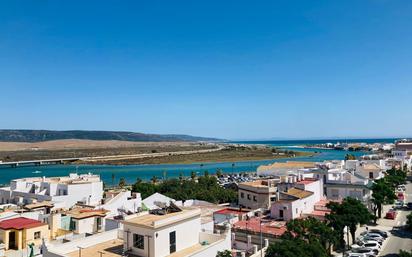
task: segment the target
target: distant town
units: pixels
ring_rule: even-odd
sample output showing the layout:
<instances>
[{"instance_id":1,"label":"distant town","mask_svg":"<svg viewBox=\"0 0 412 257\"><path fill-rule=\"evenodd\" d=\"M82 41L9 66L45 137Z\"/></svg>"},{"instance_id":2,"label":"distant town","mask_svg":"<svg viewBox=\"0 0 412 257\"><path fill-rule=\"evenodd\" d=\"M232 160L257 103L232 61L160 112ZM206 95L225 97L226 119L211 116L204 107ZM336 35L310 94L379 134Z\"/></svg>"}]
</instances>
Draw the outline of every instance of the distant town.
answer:
<instances>
[{"instance_id":1,"label":"distant town","mask_svg":"<svg viewBox=\"0 0 412 257\"><path fill-rule=\"evenodd\" d=\"M254 172L225 172L219 169L213 172L205 171L201 174L193 172L188 176L182 174L177 177L167 178L153 177L149 180L136 179L134 183L129 183L123 178L117 178L113 175L111 183L104 183L98 174L73 172L66 176L47 177L40 174L34 176L12 179L7 186L0 188L0 256L89 257L123 257L127 256L156 257L170 256L215 257L238 256L242 257L275 256L287 256L283 251L309 252L311 256L389 256L411 248L412 218L412 186L411 182L412 154L412 141L406 139L390 143L333 143L299 146L314 148L353 151L362 151L364 155L356 156L348 153L342 159L318 161L298 160L277 161L259 166ZM265 148L274 156L296 157L296 153L281 148ZM225 145L234 149L254 147L241 144Z\"/></svg>"}]
</instances>

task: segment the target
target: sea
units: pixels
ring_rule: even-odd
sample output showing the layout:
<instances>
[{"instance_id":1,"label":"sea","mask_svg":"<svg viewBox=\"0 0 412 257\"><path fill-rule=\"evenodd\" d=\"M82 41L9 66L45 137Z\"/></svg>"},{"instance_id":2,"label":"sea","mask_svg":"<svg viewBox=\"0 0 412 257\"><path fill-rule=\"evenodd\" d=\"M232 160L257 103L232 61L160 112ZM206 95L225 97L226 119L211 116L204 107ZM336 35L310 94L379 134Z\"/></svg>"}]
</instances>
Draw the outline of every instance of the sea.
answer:
<instances>
[{"instance_id":1,"label":"sea","mask_svg":"<svg viewBox=\"0 0 412 257\"><path fill-rule=\"evenodd\" d=\"M315 152L317 153L312 157L283 158L272 160L246 161L234 162L224 162L181 164L141 165L57 165L35 166L20 166L16 168L0 167L0 185L8 185L12 179L27 177L56 176L67 176L70 172L87 173L89 172L100 175L105 184L110 186L113 182L114 175L114 183L117 184L120 178L124 178L127 183L133 183L138 179L149 180L155 175L158 179L179 177L181 173L184 176L190 176L192 171L199 175L203 175L206 171L213 175L219 169L226 173L255 172L260 165L268 164L276 162L285 162L289 160L302 161L311 161L318 162L326 160L332 160L343 159L348 152L360 157L368 152L350 152L342 150L335 150L311 148L302 148L301 145L310 145L326 143L335 143L339 142L344 143L353 143L357 142L374 143L392 143L398 139L392 138L387 138L383 139L344 139L322 140L282 140L260 141L237 141L231 143L248 144L259 144L277 147L290 150Z\"/></svg>"}]
</instances>

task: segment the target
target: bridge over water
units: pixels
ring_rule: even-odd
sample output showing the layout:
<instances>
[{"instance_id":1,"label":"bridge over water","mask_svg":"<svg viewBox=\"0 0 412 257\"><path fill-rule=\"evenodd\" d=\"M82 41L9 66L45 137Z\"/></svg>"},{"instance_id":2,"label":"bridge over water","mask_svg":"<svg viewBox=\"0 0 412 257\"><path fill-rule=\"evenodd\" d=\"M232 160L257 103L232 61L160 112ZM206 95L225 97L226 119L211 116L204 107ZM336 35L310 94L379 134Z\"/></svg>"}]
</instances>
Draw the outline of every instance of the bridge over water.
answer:
<instances>
[{"instance_id":1,"label":"bridge over water","mask_svg":"<svg viewBox=\"0 0 412 257\"><path fill-rule=\"evenodd\" d=\"M18 161L4 162L0 162L0 167L16 167L24 165L25 166L32 165L37 166L44 165L57 164L61 164L73 162L80 160L82 158L62 158L58 159L52 159L36 160Z\"/></svg>"}]
</instances>

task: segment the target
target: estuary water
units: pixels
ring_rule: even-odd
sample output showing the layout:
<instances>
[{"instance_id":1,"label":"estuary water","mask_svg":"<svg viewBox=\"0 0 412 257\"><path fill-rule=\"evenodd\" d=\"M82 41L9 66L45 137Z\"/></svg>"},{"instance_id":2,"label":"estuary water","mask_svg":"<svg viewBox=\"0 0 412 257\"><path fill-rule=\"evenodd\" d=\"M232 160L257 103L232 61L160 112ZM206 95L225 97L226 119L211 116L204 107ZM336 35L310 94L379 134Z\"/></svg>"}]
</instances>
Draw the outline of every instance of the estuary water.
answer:
<instances>
[{"instance_id":1,"label":"estuary water","mask_svg":"<svg viewBox=\"0 0 412 257\"><path fill-rule=\"evenodd\" d=\"M215 173L217 169L221 169L225 173L250 172L256 171L258 166L275 162L284 162L289 160L302 161L318 161L342 159L348 152L347 151L306 148L296 148L295 146L306 144L316 144L330 142L334 143L340 140L290 140L286 141L254 141L236 142L234 143L255 144L262 144L280 147L285 149L302 151L317 152L313 157L281 158L283 159L252 161L237 162L205 163L180 164L144 165L59 165L37 166L22 166L15 168L0 168L0 185L8 184L13 179L25 177L58 176L65 176L73 172L84 173L91 172L95 174L99 174L106 185L111 185L113 173L115 178L116 185L120 178L124 178L128 183L133 183L139 178L143 180L149 180L154 176L159 178L168 177L166 178L178 177L181 173L184 176L190 176L192 170L201 176L206 170L211 174ZM379 142L394 142L395 139L357 139L352 142L366 142L370 143ZM364 152L349 152L357 156L367 154ZM350 142L353 140L342 140L339 142Z\"/></svg>"}]
</instances>

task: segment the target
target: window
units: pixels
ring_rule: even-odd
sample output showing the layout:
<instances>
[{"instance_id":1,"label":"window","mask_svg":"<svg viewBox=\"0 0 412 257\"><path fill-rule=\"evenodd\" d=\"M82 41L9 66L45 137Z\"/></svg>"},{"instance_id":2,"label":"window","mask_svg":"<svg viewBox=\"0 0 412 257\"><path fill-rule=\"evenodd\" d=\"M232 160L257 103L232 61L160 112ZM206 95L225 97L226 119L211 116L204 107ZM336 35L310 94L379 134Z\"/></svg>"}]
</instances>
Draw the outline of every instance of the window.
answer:
<instances>
[{"instance_id":1,"label":"window","mask_svg":"<svg viewBox=\"0 0 412 257\"><path fill-rule=\"evenodd\" d=\"M136 248L140 249L144 249L144 236L142 235L137 234L133 234L133 246Z\"/></svg>"},{"instance_id":2,"label":"window","mask_svg":"<svg viewBox=\"0 0 412 257\"><path fill-rule=\"evenodd\" d=\"M279 210L279 217L282 218L284 217L284 213L283 210Z\"/></svg>"},{"instance_id":3,"label":"window","mask_svg":"<svg viewBox=\"0 0 412 257\"><path fill-rule=\"evenodd\" d=\"M97 217L96 221L97 225L97 230L101 230L102 228L102 218L101 217Z\"/></svg>"},{"instance_id":4,"label":"window","mask_svg":"<svg viewBox=\"0 0 412 257\"><path fill-rule=\"evenodd\" d=\"M241 192L241 198L244 198L244 194L245 193Z\"/></svg>"},{"instance_id":5,"label":"window","mask_svg":"<svg viewBox=\"0 0 412 257\"><path fill-rule=\"evenodd\" d=\"M247 197L248 200L251 200L250 194L248 194Z\"/></svg>"},{"instance_id":6,"label":"window","mask_svg":"<svg viewBox=\"0 0 412 257\"><path fill-rule=\"evenodd\" d=\"M296 208L296 214L298 214L298 208Z\"/></svg>"},{"instance_id":7,"label":"window","mask_svg":"<svg viewBox=\"0 0 412 257\"><path fill-rule=\"evenodd\" d=\"M373 173L374 172L369 172L369 179L373 179L374 178Z\"/></svg>"},{"instance_id":8,"label":"window","mask_svg":"<svg viewBox=\"0 0 412 257\"><path fill-rule=\"evenodd\" d=\"M169 233L169 245L170 253L172 253L176 252L176 232L174 231Z\"/></svg>"},{"instance_id":9,"label":"window","mask_svg":"<svg viewBox=\"0 0 412 257\"><path fill-rule=\"evenodd\" d=\"M253 201L257 202L257 200L256 196L253 196Z\"/></svg>"},{"instance_id":10,"label":"window","mask_svg":"<svg viewBox=\"0 0 412 257\"><path fill-rule=\"evenodd\" d=\"M40 239L41 237L41 233L42 232L38 231L34 233L34 239Z\"/></svg>"}]
</instances>

